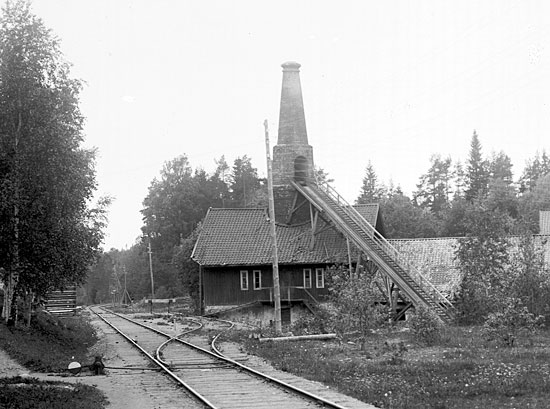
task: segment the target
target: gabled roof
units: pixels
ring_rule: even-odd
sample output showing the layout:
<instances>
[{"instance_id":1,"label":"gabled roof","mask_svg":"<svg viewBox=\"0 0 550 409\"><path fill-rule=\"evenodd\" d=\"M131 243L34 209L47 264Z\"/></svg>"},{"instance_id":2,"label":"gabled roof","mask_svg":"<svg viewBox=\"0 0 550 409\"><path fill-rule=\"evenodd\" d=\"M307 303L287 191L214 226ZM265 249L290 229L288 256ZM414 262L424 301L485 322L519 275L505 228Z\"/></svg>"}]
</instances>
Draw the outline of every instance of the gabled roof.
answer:
<instances>
[{"instance_id":1,"label":"gabled roof","mask_svg":"<svg viewBox=\"0 0 550 409\"><path fill-rule=\"evenodd\" d=\"M272 247L269 218L265 209L256 208L240 209L229 209L211 208L204 219L201 229L192 257L196 262L204 266L243 265L253 265L272 264ZM315 236L313 249L310 249L311 237L311 226L309 223L293 226L276 224L276 232L278 247L279 264L305 264L342 262L347 260L347 246L341 235L333 229L319 229ZM369 223L376 225L378 218L378 204L374 205L361 205L358 210Z\"/></svg>"},{"instance_id":2,"label":"gabled roof","mask_svg":"<svg viewBox=\"0 0 550 409\"><path fill-rule=\"evenodd\" d=\"M458 260L455 259L455 253L459 243L460 238L453 237L451 238L428 238L406 239L388 240L392 245L421 273L441 292L445 295L453 295L458 289L462 279L458 264ZM533 236L535 246L544 253L544 260L546 264L550 265L550 236L542 235ZM508 238L511 248L512 255L517 253L520 245L520 236L513 236Z\"/></svg>"},{"instance_id":3,"label":"gabled roof","mask_svg":"<svg viewBox=\"0 0 550 409\"><path fill-rule=\"evenodd\" d=\"M225 266L270 265L272 261L272 249L269 218L265 209L217 209L211 208L205 218L192 257L199 264L210 267ZM430 280L439 291L446 295L452 295L458 289L461 279L458 262L454 257L460 238L420 238L418 239L400 239L388 240L412 265ZM315 236L314 247L310 250L311 236L311 225L307 223L298 226L276 225L279 264L299 264L348 263L348 257L346 240L333 228L320 228ZM535 242L539 248L544 250L545 261L550 265L550 235L534 235ZM363 205L358 210L372 224L377 224L378 205ZM513 249L518 249L519 237L510 237Z\"/></svg>"},{"instance_id":4,"label":"gabled roof","mask_svg":"<svg viewBox=\"0 0 550 409\"><path fill-rule=\"evenodd\" d=\"M422 274L442 293L447 296L453 294L457 291L461 281L461 276L457 263L454 258L455 251L459 238L424 238L422 239L406 239L388 240L392 245Z\"/></svg>"},{"instance_id":5,"label":"gabled roof","mask_svg":"<svg viewBox=\"0 0 550 409\"><path fill-rule=\"evenodd\" d=\"M378 203L374 204L367 204L353 205L353 208L359 212L363 217L383 235L385 234L382 221L382 217L380 215L380 207Z\"/></svg>"},{"instance_id":6,"label":"gabled roof","mask_svg":"<svg viewBox=\"0 0 550 409\"><path fill-rule=\"evenodd\" d=\"M550 235L550 211L540 211L539 214L539 233L542 235Z\"/></svg>"}]
</instances>

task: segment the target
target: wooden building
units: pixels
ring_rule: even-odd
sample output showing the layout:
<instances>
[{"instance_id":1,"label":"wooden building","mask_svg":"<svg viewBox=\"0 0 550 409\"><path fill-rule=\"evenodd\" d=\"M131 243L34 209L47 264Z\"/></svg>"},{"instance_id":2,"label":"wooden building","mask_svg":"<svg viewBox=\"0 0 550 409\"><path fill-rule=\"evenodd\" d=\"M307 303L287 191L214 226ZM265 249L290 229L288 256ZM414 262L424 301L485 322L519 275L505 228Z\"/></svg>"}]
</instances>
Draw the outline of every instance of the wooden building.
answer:
<instances>
[{"instance_id":1,"label":"wooden building","mask_svg":"<svg viewBox=\"0 0 550 409\"><path fill-rule=\"evenodd\" d=\"M51 290L44 298L44 309L54 315L61 317L66 317L74 315L76 312L77 304L76 300L77 296L77 291L76 286L70 286L62 290Z\"/></svg>"},{"instance_id":2,"label":"wooden building","mask_svg":"<svg viewBox=\"0 0 550 409\"><path fill-rule=\"evenodd\" d=\"M461 276L453 253L458 243L458 238L395 240L385 240L383 218L378 205L352 206L324 182L315 179L312 147L308 143L299 73L300 64L289 62L282 65L283 73L278 138L278 143L273 149L273 186L279 266L280 293L283 322L292 320L326 298L328 292L326 286L327 271L332 266L339 263L356 268L360 265L378 270L381 278L381 293L395 309L395 293L401 296L403 312L409 307L421 305L433 309L444 321L454 315L454 309L451 300L459 288ZM270 220L266 209L210 209L204 220L192 257L200 266L202 304L207 312L239 309L239 315L249 315L249 319L266 322L273 318L272 242L270 232ZM550 216L541 214L541 232L550 225ZM542 235L538 242L550 253L546 240Z\"/></svg>"},{"instance_id":3,"label":"wooden building","mask_svg":"<svg viewBox=\"0 0 550 409\"><path fill-rule=\"evenodd\" d=\"M353 265L365 260L377 266L388 283L392 282L415 304L422 304L434 309L444 318L452 305L444 295L408 263L384 237L383 223L378 205L352 206L325 183L315 179L313 149L308 142L299 72L300 64L288 61L282 65L283 73L277 146L273 147L273 187L277 241L279 257L280 295L283 305L290 309L295 306L307 307L322 300L328 294L325 282L328 267L338 263ZM210 209L203 223L192 257L200 265L201 275L202 302L207 311L215 309L255 304L257 316L270 317L273 297L272 270L272 246L266 209Z\"/></svg>"},{"instance_id":4,"label":"wooden building","mask_svg":"<svg viewBox=\"0 0 550 409\"><path fill-rule=\"evenodd\" d=\"M269 306L273 303L272 246L268 213L266 209L217 209L211 208L204 220L201 232L193 253L193 259L200 264L203 295L203 302L207 312L245 305L249 307L251 303ZM347 264L350 256L345 238L331 227L325 224L314 234L309 223L302 223L297 225L276 224L276 232L278 247L280 294L284 309L299 305L307 308L325 299L328 293L325 283L327 269L337 263ZM355 206L366 219L383 232L383 228L378 204ZM352 257L357 256L354 251ZM285 311L288 317L289 311Z\"/></svg>"}]
</instances>

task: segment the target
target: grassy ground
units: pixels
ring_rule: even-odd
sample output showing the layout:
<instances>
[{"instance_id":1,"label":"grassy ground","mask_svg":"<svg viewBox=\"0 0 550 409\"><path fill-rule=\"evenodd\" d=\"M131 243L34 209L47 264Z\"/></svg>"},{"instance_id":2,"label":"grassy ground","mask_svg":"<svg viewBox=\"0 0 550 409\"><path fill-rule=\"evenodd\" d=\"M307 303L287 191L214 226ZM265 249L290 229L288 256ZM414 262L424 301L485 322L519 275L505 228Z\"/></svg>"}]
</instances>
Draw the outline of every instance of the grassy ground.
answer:
<instances>
[{"instance_id":1,"label":"grassy ground","mask_svg":"<svg viewBox=\"0 0 550 409\"><path fill-rule=\"evenodd\" d=\"M61 373L66 372L68 365L71 361L77 361L83 364L91 363L88 354L88 348L96 342L95 332L87 320L80 318L58 319L45 315L38 315L33 319L31 327L20 326L8 328L1 322L0 327L0 346L10 357L29 369L38 372L54 372ZM45 382L30 378L11 377L13 378L0 378L0 408L46 408L50 409L81 408L85 409L90 408L100 409L105 407L106 401L104 396L98 389L80 384L71 384L59 382Z\"/></svg>"},{"instance_id":2,"label":"grassy ground","mask_svg":"<svg viewBox=\"0 0 550 409\"><path fill-rule=\"evenodd\" d=\"M34 371L43 372L65 372L68 365L71 361L77 361L84 364L89 360L87 356L88 350L97 340L93 328L84 320L79 317L60 319L44 314L38 314L32 321L30 329L24 325L20 325L10 330L2 324L3 328L0 332L0 347L14 359L24 366Z\"/></svg>"},{"instance_id":3,"label":"grassy ground","mask_svg":"<svg viewBox=\"0 0 550 409\"><path fill-rule=\"evenodd\" d=\"M13 377L11 378L0 378L0 407L8 409L72 409L76 408L83 409L96 409L103 408L105 403L105 399L102 393L95 388L86 385L78 384L72 384L61 382L45 382L30 378Z\"/></svg>"},{"instance_id":4,"label":"grassy ground","mask_svg":"<svg viewBox=\"0 0 550 409\"><path fill-rule=\"evenodd\" d=\"M421 409L481 408L485 409L510 408L550 408L550 332L546 332L523 342L513 348L503 348L486 342L477 328L452 328L445 329L442 340L435 346L426 346L416 341L411 334L398 328L372 335L362 348L352 340L329 342L318 341L261 343L249 338L242 339L250 353L264 357L281 369L331 386L349 395L381 408L402 409Z\"/></svg>"},{"instance_id":5,"label":"grassy ground","mask_svg":"<svg viewBox=\"0 0 550 409\"><path fill-rule=\"evenodd\" d=\"M180 313L187 315L195 315L194 306L192 302L188 297L184 298L181 297L176 299L176 303L154 303L152 310L153 314ZM110 310L121 313L151 313L151 304L141 301L130 305L119 306L115 305L106 305Z\"/></svg>"}]
</instances>

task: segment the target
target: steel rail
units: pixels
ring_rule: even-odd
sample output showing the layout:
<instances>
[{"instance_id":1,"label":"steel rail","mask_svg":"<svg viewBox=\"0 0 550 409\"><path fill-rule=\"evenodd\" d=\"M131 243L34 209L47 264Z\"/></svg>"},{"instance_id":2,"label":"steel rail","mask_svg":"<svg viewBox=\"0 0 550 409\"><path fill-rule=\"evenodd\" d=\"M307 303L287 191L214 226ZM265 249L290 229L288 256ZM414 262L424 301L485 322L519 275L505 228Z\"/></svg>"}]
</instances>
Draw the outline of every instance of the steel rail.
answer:
<instances>
[{"instance_id":1,"label":"steel rail","mask_svg":"<svg viewBox=\"0 0 550 409\"><path fill-rule=\"evenodd\" d=\"M212 409L219 409L207 399L180 378L173 372L164 364L149 353L136 342L128 336L117 327L102 316L97 312L91 308L89 309L96 314L100 318L135 347L139 349L142 353L158 366L168 375L175 381L182 386L196 398L207 406ZM119 314L109 311L102 307L98 307L107 312L118 316L122 318L126 318Z\"/></svg>"},{"instance_id":2,"label":"steel rail","mask_svg":"<svg viewBox=\"0 0 550 409\"><path fill-rule=\"evenodd\" d=\"M211 348L216 354L225 358L228 358L216 347L215 343L223 333L228 331L232 329L235 325L235 323L231 322L231 321L219 319L214 319L217 321L230 325L229 328L225 329L214 337L211 342Z\"/></svg>"},{"instance_id":3,"label":"steel rail","mask_svg":"<svg viewBox=\"0 0 550 409\"><path fill-rule=\"evenodd\" d=\"M177 334L158 346L158 347L155 353L157 359L163 363L164 364L168 366L168 363L161 358L161 354L162 350L163 349L171 342L179 337L196 331L202 328L203 326L202 322L192 318L186 318L199 325L197 327L181 333Z\"/></svg>"},{"instance_id":4,"label":"steel rail","mask_svg":"<svg viewBox=\"0 0 550 409\"><path fill-rule=\"evenodd\" d=\"M178 342L187 346L193 349L198 350L216 359L224 361L238 368L263 380L266 380L278 386L293 392L327 407L335 409L347 409L347 408L336 403L297 387L246 366L222 354L212 352L166 333L156 328L151 327L147 325L118 313L101 308L106 311L130 322L169 338L168 342Z\"/></svg>"}]
</instances>

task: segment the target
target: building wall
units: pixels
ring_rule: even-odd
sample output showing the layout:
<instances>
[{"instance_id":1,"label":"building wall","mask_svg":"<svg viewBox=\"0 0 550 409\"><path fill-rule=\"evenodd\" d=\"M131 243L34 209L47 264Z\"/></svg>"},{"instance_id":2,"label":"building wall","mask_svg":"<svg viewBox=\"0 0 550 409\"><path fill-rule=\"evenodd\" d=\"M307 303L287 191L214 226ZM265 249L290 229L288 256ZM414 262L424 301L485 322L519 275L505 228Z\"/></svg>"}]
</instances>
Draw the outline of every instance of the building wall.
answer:
<instances>
[{"instance_id":1,"label":"building wall","mask_svg":"<svg viewBox=\"0 0 550 409\"><path fill-rule=\"evenodd\" d=\"M276 145L273 149L273 166L272 170L273 174L273 182L274 186L287 185L289 180L294 180L295 172L295 162L298 157L304 157L307 163L307 168L305 171L307 178L313 178L314 174L313 149L310 145Z\"/></svg>"},{"instance_id":2,"label":"building wall","mask_svg":"<svg viewBox=\"0 0 550 409\"><path fill-rule=\"evenodd\" d=\"M314 176L313 151L311 145L274 145L273 172L273 190L275 206L275 217L277 222L282 223L290 223L289 217L297 192L289 183L290 180L296 180L296 175L295 162L298 157L304 159L305 168L298 179L304 177L311 180ZM300 223L309 220L309 208L306 206L300 210L298 215L294 215L292 223Z\"/></svg>"},{"instance_id":3,"label":"building wall","mask_svg":"<svg viewBox=\"0 0 550 409\"><path fill-rule=\"evenodd\" d=\"M203 268L202 278L205 307L220 306L231 306L240 305L256 301L272 301L272 290L273 285L272 272L272 266L263 266L229 267ZM288 300L289 294L291 300L310 299L309 293L317 300L322 300L329 294L326 285L326 265L321 265L301 266L279 266L279 282L281 290L281 300ZM315 268L325 268L325 280L324 287L317 288ZM307 288L307 293L302 289L296 287L304 287L304 268L311 269L311 288ZM261 289L254 289L254 270L261 271ZM248 290L241 289L241 271L248 271Z\"/></svg>"},{"instance_id":4,"label":"building wall","mask_svg":"<svg viewBox=\"0 0 550 409\"><path fill-rule=\"evenodd\" d=\"M263 305L254 305L239 309L229 310L223 310L216 312L216 308L207 309L206 313L215 312L218 318L225 319L234 322L238 322L247 324L261 328L271 328L274 324L274 309L272 305ZM289 325L294 323L298 320L305 317L310 317L312 313L304 306L300 304L296 304L291 306L282 306L281 311L282 325Z\"/></svg>"}]
</instances>

